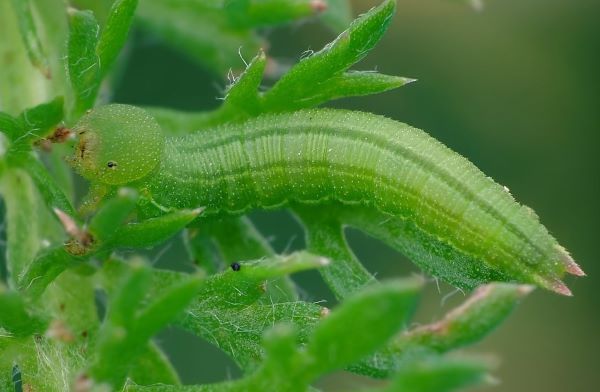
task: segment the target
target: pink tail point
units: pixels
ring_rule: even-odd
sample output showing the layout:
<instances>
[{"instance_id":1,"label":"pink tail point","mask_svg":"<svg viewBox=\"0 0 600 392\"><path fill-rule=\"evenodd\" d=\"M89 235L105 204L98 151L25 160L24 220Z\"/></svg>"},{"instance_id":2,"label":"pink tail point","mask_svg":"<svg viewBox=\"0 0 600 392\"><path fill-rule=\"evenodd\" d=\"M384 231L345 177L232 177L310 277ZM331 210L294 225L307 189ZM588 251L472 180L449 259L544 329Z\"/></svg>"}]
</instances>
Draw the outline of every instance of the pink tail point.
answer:
<instances>
[{"instance_id":1,"label":"pink tail point","mask_svg":"<svg viewBox=\"0 0 600 392\"><path fill-rule=\"evenodd\" d=\"M560 246L556 246L556 247L560 254L563 262L566 268L566 272L572 275L577 276L586 276L586 274L581 268L573 259L566 249Z\"/></svg>"},{"instance_id":2,"label":"pink tail point","mask_svg":"<svg viewBox=\"0 0 600 392\"><path fill-rule=\"evenodd\" d=\"M586 274L581 268L578 264L573 261L572 262L572 263L567 264L566 267L566 271L570 274L581 277L586 275Z\"/></svg>"},{"instance_id":3,"label":"pink tail point","mask_svg":"<svg viewBox=\"0 0 600 392\"><path fill-rule=\"evenodd\" d=\"M573 296L573 295L570 289L561 281L557 279L549 283L550 284L549 289L553 291L558 294L566 296Z\"/></svg>"}]
</instances>

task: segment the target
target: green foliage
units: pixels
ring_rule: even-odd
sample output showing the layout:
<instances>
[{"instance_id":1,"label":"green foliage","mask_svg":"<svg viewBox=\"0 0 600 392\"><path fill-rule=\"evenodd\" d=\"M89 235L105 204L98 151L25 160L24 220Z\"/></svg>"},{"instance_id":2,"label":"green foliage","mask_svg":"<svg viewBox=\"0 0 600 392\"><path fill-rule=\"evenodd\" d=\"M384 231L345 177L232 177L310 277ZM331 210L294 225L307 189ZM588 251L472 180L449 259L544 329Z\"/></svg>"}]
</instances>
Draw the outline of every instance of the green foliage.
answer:
<instances>
[{"instance_id":1,"label":"green foliage","mask_svg":"<svg viewBox=\"0 0 600 392\"><path fill-rule=\"evenodd\" d=\"M565 251L550 237L531 211L517 203L486 178L492 203L473 196L464 211L451 211L463 224L481 222L480 241L470 241L461 227L445 221L440 211L450 210L484 175L468 165L451 190L458 195L453 202L426 212L435 178L451 178L449 172L427 160L438 153L444 164L467 162L416 129L373 115L309 109L334 99L378 93L401 86L413 80L371 72L351 70L381 39L395 10L395 1L387 0L349 24L350 12L346 0L192 0L119 0L109 3L72 1L73 9L56 0L36 2L14 0L0 4L0 82L19 87L0 91L0 194L3 200L6 237L6 274L0 283L0 391L307 391L321 377L341 369L390 381L374 391L449 391L486 382L491 365L475 357L456 357L448 353L480 340L500 324L520 300L537 285L570 294L559 279L563 273L584 274ZM227 89L222 106L211 112L184 113L165 108L144 109L116 104L95 106L100 89L111 90L107 84L133 24L175 46L219 75L238 64L239 48L258 54ZM295 162L307 175L275 165L269 175L260 178L262 166L239 165L250 157L267 162L280 143L266 144L252 151L232 147L251 141L252 132L270 136L269 143L290 135L291 160L325 136L344 140L344 146L335 152L349 163L377 155L377 163L363 171L382 167L395 176L399 173L385 148L406 148L395 156L422 163L414 173L424 176L415 203L420 220L392 208L399 194L374 192L386 179L373 169L370 182L349 176L327 177L337 169L315 159ZM347 245L344 226L354 226L406 254L424 270L464 288L478 287L468 299L436 323L408 328L424 281L416 278L379 281L367 271ZM175 369L153 337L168 325L176 325L220 348L244 371L241 378L208 385L182 385ZM304 57L268 89L260 87L270 64L258 29L316 16L336 31L351 26L320 51ZM251 208L288 206L306 230L306 251L278 255L247 216L238 216ZM156 247L181 234L191 272L154 269L141 255L142 249ZM316 268L340 303L332 310L304 299L289 275ZM236 170L208 179L215 187L192 185L169 187L164 174L179 182L187 177L174 175L191 170L196 178L219 164ZM88 197L75 200L71 170L62 159L74 151L70 164L91 183ZM280 184L285 176L303 182L292 190ZM224 154L201 155L216 147L224 148ZM487 220L489 216L501 217L499 226ZM294 133L310 137L297 142ZM245 205L237 209L234 200L243 200Z\"/></svg>"},{"instance_id":2,"label":"green foliage","mask_svg":"<svg viewBox=\"0 0 600 392\"><path fill-rule=\"evenodd\" d=\"M350 14L346 0L335 0L329 3L321 0L235 0L231 1L215 0L196 0L192 1L180 0L142 0L137 16L142 27L214 72L222 76L231 68L238 68L241 64L238 53L243 49L243 53L254 53L268 45L254 29L261 27L269 27L300 20L307 17L322 15L324 22L337 31L343 30L350 21ZM332 5L327 12L328 4Z\"/></svg>"}]
</instances>

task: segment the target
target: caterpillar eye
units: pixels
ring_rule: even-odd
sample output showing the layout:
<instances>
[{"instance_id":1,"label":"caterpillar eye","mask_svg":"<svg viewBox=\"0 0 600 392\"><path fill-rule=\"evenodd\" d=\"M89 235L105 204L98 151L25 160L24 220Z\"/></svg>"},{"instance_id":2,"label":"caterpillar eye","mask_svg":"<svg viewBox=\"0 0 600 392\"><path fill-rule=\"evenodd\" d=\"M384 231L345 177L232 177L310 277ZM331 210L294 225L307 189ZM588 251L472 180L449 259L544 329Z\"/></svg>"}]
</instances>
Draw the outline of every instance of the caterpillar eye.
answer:
<instances>
[{"instance_id":1,"label":"caterpillar eye","mask_svg":"<svg viewBox=\"0 0 600 392\"><path fill-rule=\"evenodd\" d=\"M239 263L235 262L230 265L230 266L232 270L237 272L238 271L241 269L241 265Z\"/></svg>"},{"instance_id":2,"label":"caterpillar eye","mask_svg":"<svg viewBox=\"0 0 600 392\"><path fill-rule=\"evenodd\" d=\"M117 163L113 161L108 161L107 163L107 167L111 169L113 169L117 167Z\"/></svg>"}]
</instances>

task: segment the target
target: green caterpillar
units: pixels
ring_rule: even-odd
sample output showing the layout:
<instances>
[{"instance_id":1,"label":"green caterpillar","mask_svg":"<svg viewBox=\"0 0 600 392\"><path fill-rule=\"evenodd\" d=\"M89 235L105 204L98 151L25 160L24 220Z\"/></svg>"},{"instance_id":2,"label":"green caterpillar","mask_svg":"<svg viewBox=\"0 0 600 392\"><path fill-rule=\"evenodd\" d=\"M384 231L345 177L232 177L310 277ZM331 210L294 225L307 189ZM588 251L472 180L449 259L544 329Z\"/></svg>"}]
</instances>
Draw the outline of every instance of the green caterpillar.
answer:
<instances>
[{"instance_id":1,"label":"green caterpillar","mask_svg":"<svg viewBox=\"0 0 600 392\"><path fill-rule=\"evenodd\" d=\"M431 249L442 246L452 250L444 266L431 270L443 279L460 267L461 260L469 260L471 276L464 276L462 286L471 287L483 271L492 271L495 278L536 284L570 296L568 288L559 280L565 272L582 276L582 271L567 253L547 231L530 208L519 205L505 189L486 176L467 160L416 128L373 114L323 109L262 116L239 124L222 126L177 138L165 138L155 120L142 109L125 105L109 105L96 109L82 118L75 128L80 137L73 160L74 167L98 189L127 185L137 189L156 205L179 209L205 207L205 214L242 214L254 208L276 208L297 204L323 204L331 202L359 209L363 215L410 223L414 228L407 241L427 237ZM381 231L390 225L381 225Z\"/></svg>"}]
</instances>

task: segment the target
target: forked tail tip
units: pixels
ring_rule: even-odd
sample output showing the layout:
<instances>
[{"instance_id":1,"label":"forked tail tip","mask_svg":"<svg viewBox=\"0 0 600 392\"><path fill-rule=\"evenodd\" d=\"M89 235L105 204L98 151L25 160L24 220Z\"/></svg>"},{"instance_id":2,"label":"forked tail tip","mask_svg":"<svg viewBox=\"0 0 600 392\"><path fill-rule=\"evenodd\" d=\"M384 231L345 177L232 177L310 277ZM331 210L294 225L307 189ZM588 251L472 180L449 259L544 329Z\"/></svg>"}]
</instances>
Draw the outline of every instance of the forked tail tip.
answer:
<instances>
[{"instance_id":1,"label":"forked tail tip","mask_svg":"<svg viewBox=\"0 0 600 392\"><path fill-rule=\"evenodd\" d=\"M570 289L561 281L557 279L551 282L548 288L558 294L571 297L573 295Z\"/></svg>"},{"instance_id":2,"label":"forked tail tip","mask_svg":"<svg viewBox=\"0 0 600 392\"><path fill-rule=\"evenodd\" d=\"M558 251L565 266L565 271L570 274L579 277L586 276L586 274L578 264L574 260L567 250L558 244L556 247Z\"/></svg>"}]
</instances>

